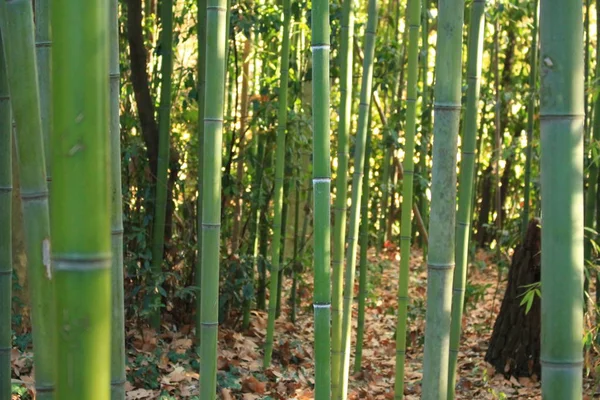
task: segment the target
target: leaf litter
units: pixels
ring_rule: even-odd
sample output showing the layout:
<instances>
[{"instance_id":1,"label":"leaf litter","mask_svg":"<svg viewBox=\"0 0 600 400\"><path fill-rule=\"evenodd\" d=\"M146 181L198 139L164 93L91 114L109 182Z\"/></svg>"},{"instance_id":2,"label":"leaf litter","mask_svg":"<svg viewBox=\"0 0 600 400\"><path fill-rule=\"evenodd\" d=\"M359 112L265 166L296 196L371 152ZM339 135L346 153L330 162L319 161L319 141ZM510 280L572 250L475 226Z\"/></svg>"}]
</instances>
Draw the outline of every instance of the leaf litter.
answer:
<instances>
[{"instance_id":1,"label":"leaf litter","mask_svg":"<svg viewBox=\"0 0 600 400\"><path fill-rule=\"evenodd\" d=\"M308 400L314 398L314 354L312 345L314 334L312 307L312 277L306 274L307 287L303 288L296 324L289 322L290 306L283 300L281 315L277 320L272 365L266 370L262 368L263 346L266 334L267 313L253 310L249 329L245 332L239 332L226 326L219 329L218 344L218 398L224 400ZM484 267L470 266L469 283L480 290L480 295L468 304L463 320L456 387L456 399L541 399L540 384L536 378L512 378L508 380L484 360L494 321L499 310L506 282L502 280L498 283L498 271L487 252L479 251L474 264ZM395 364L395 341L399 255L397 249L387 244L383 255L377 256L373 250L369 250L369 290L365 315L365 333L361 371L353 373L357 309L355 301L353 313L352 357L350 361L351 373L348 399L389 400L394 398ZM126 400L163 399L199 399L199 383L198 362L193 337L193 328L189 325L157 335L151 329L130 329L127 333L127 365ZM419 248L411 251L410 295L404 394L406 400L420 399L421 389L425 318L427 272ZM23 386L31 399L35 396L32 354L14 349L11 354L13 384ZM584 400L591 399L599 394L596 382L596 368L592 368L584 381ZM284 288L288 293L291 283L285 279ZM594 354L592 364L599 366L598 357ZM358 295L358 278L354 292ZM22 399L17 395L13 395L13 400Z\"/></svg>"}]
</instances>

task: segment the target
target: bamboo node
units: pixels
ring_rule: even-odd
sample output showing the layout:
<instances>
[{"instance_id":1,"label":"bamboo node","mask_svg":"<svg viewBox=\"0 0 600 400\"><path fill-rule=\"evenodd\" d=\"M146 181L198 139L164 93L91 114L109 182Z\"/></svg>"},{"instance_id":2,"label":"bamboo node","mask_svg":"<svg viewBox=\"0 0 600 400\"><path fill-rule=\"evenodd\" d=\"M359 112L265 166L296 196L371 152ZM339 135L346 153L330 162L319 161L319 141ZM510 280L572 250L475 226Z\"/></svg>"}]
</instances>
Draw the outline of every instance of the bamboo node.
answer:
<instances>
[{"instance_id":1,"label":"bamboo node","mask_svg":"<svg viewBox=\"0 0 600 400\"><path fill-rule=\"evenodd\" d=\"M79 271L102 270L111 268L111 259L112 261L111 253L98 253L96 254L60 254L52 256L52 265L55 271Z\"/></svg>"},{"instance_id":2,"label":"bamboo node","mask_svg":"<svg viewBox=\"0 0 600 400\"><path fill-rule=\"evenodd\" d=\"M572 361L553 361L547 360L540 358L540 362L543 368L545 367L553 369L566 369L581 368L583 365L583 359Z\"/></svg>"},{"instance_id":3,"label":"bamboo node","mask_svg":"<svg viewBox=\"0 0 600 400\"><path fill-rule=\"evenodd\" d=\"M34 192L29 193L21 191L21 199L24 200L44 200L48 198L48 192L49 191L45 190L44 191Z\"/></svg>"},{"instance_id":4,"label":"bamboo node","mask_svg":"<svg viewBox=\"0 0 600 400\"><path fill-rule=\"evenodd\" d=\"M218 322L202 322L199 324L203 327L213 327L218 326Z\"/></svg>"},{"instance_id":5,"label":"bamboo node","mask_svg":"<svg viewBox=\"0 0 600 400\"><path fill-rule=\"evenodd\" d=\"M52 45L52 41L38 41L40 42L36 42L36 47L40 48L47 47L51 47Z\"/></svg>"},{"instance_id":6,"label":"bamboo node","mask_svg":"<svg viewBox=\"0 0 600 400\"><path fill-rule=\"evenodd\" d=\"M11 269L7 270L0 271L0 276L7 275L12 275L13 270Z\"/></svg>"},{"instance_id":7,"label":"bamboo node","mask_svg":"<svg viewBox=\"0 0 600 400\"><path fill-rule=\"evenodd\" d=\"M331 304L329 303L313 303L313 307L316 309L329 309L331 308Z\"/></svg>"},{"instance_id":8,"label":"bamboo node","mask_svg":"<svg viewBox=\"0 0 600 400\"><path fill-rule=\"evenodd\" d=\"M13 189L13 187L11 186L0 186L0 193L4 192L8 193L12 191Z\"/></svg>"},{"instance_id":9,"label":"bamboo node","mask_svg":"<svg viewBox=\"0 0 600 400\"><path fill-rule=\"evenodd\" d=\"M432 263L428 262L428 268L436 270L448 270L454 268L455 264L454 262L448 263Z\"/></svg>"}]
</instances>

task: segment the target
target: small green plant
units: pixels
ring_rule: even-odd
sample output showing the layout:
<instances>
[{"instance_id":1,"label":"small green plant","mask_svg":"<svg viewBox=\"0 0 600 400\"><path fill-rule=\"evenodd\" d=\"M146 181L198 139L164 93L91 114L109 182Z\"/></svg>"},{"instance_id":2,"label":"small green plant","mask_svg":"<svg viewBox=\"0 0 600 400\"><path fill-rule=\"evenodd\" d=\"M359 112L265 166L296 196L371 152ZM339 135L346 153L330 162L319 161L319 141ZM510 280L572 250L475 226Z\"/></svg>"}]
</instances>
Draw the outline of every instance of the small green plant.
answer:
<instances>
[{"instance_id":1,"label":"small green plant","mask_svg":"<svg viewBox=\"0 0 600 400\"><path fill-rule=\"evenodd\" d=\"M521 286L526 289L524 293L518 297L523 297L520 303L520 307L521 306L525 305L525 314L528 314L534 301L536 296L541 299L541 282L537 282L527 285Z\"/></svg>"}]
</instances>

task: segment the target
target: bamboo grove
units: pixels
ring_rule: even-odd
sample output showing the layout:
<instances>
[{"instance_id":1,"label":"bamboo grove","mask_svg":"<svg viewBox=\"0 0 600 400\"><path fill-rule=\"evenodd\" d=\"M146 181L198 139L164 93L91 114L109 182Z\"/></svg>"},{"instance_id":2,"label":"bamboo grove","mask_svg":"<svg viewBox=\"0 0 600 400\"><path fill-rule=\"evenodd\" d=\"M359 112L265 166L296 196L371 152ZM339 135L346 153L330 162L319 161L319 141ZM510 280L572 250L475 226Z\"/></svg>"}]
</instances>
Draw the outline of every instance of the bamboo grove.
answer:
<instances>
[{"instance_id":1,"label":"bamboo grove","mask_svg":"<svg viewBox=\"0 0 600 400\"><path fill-rule=\"evenodd\" d=\"M226 399L251 389L265 398L306 398L344 400L351 398L420 398L431 400L475 397L461 381L469 371L464 362L467 340L474 335L489 341L492 327L469 327L470 313L494 290L487 323L491 325L516 273L511 262L529 242L528 228L541 226L540 273L513 298L523 316L537 303L539 324L536 387L544 399L582 399L600 359L597 340L600 291L597 268L600 190L599 141L600 5L596 1L532 0L126 0L0 0L0 398L28 399L21 370L36 368L28 390L39 399L125 400L127 391L144 390L162 398ZM493 270L496 288L476 283L474 278ZM382 397L368 397L370 382L382 388ZM372 358L375 347L385 347L386 362ZM291 391L283 376L289 372L300 382Z\"/></svg>"}]
</instances>

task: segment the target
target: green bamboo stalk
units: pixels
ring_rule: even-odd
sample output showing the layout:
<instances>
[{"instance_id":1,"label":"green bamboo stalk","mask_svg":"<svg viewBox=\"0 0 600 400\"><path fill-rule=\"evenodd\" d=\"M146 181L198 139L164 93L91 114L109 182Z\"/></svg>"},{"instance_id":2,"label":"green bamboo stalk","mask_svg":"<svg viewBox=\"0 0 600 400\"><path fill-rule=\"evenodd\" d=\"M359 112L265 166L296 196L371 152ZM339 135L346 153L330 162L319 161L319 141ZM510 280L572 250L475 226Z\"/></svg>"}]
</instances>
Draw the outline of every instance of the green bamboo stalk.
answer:
<instances>
[{"instance_id":1,"label":"green bamboo stalk","mask_svg":"<svg viewBox=\"0 0 600 400\"><path fill-rule=\"evenodd\" d=\"M263 367L267 369L270 365L273 347L273 341L277 302L277 291L280 266L281 233L282 225L283 183L285 161L285 147L288 106L287 98L288 92L290 37L291 0L283 0L283 37L281 59L279 99L278 122L276 145L275 163L274 214L271 264L269 310Z\"/></svg>"},{"instance_id":2,"label":"green bamboo stalk","mask_svg":"<svg viewBox=\"0 0 600 400\"><path fill-rule=\"evenodd\" d=\"M429 175L427 169L427 165L426 161L429 147L429 135L431 131L431 120L430 88L428 82L429 60L429 17L428 0L422 0L422 27L421 32L422 36L421 53L422 94L421 117L421 128L419 154L419 173L424 179L428 179ZM421 186L418 201L418 206L425 225L428 221L427 219L429 208L426 192L426 187ZM423 239L423 235L419 235L420 243L423 249L423 258L426 259L427 246Z\"/></svg>"},{"instance_id":3,"label":"green bamboo stalk","mask_svg":"<svg viewBox=\"0 0 600 400\"><path fill-rule=\"evenodd\" d=\"M416 112L418 77L419 36L421 15L421 0L408 0L406 19L406 24L409 30L408 39L408 75L406 105L405 143L403 166L402 203L401 230L401 253L398 293L398 314L396 334L396 364L395 399L402 399L404 395L404 367L406 355L406 340L409 274L410 270L411 232L411 212L413 204L414 164L414 156L416 125Z\"/></svg>"},{"instance_id":4,"label":"green bamboo stalk","mask_svg":"<svg viewBox=\"0 0 600 400\"><path fill-rule=\"evenodd\" d=\"M334 225L332 277L332 331L331 335L332 347L332 395L335 399L339 391L341 357L342 351L341 346L343 299L343 275L347 212L348 170L349 146L349 134L351 125L353 77L353 63L354 17L353 0L342 0L341 38L339 58L340 78L340 96L338 134L337 160L338 166L336 173L336 195L334 209Z\"/></svg>"},{"instance_id":5,"label":"green bamboo stalk","mask_svg":"<svg viewBox=\"0 0 600 400\"><path fill-rule=\"evenodd\" d=\"M386 237L386 220L387 216L386 211L388 209L390 186L390 166L393 153L393 146L392 142L393 140L391 134L387 133L383 137L383 144L385 151L383 159L381 182L380 186L381 190L381 196L379 214L379 229L377 245L377 252L381 253Z\"/></svg>"},{"instance_id":6,"label":"green bamboo stalk","mask_svg":"<svg viewBox=\"0 0 600 400\"><path fill-rule=\"evenodd\" d=\"M164 247L165 224L167 201L167 187L169 160L170 138L171 84L172 80L173 58L172 52L173 42L173 0L163 0L161 6L161 20L162 24L161 43L161 52L162 56L161 67L161 81L160 104L158 112L158 123L159 145L157 165L157 175L155 189L155 200L152 249L152 272L156 282L161 282ZM159 291L155 290L153 294L154 299L153 304L157 308L153 308L150 317L150 323L155 330L160 330L161 311L163 301Z\"/></svg>"},{"instance_id":7,"label":"green bamboo stalk","mask_svg":"<svg viewBox=\"0 0 600 400\"><path fill-rule=\"evenodd\" d=\"M32 3L27 0L2 0L0 4L0 21L4 42L4 52L6 57L8 83L10 88L13 116L16 123L16 145L25 233L25 241L31 304L35 376L35 385L38 400L54 399L55 368L54 303L48 300L54 297L54 272L50 264L50 229L43 135L37 78Z\"/></svg>"},{"instance_id":8,"label":"green bamboo stalk","mask_svg":"<svg viewBox=\"0 0 600 400\"><path fill-rule=\"evenodd\" d=\"M359 282L358 309L357 324L357 335L356 350L354 368L355 373L359 372L361 367L365 325L365 308L367 289L368 259L367 261L369 229L368 207L369 203L369 180L370 168L371 140L372 133L371 126L371 112L369 112L369 118L366 142L365 155L365 162L362 183L362 188L363 194L361 197L361 223L359 235L360 254L359 271L360 269Z\"/></svg>"},{"instance_id":9,"label":"green bamboo stalk","mask_svg":"<svg viewBox=\"0 0 600 400\"><path fill-rule=\"evenodd\" d=\"M542 296L541 307L541 335L542 397L547 400L562 399L582 399L582 374L583 354L582 350L583 304L583 245L584 241L583 196L584 91L583 72L583 19L581 2L566 2L559 0L542 0L540 4L541 82L540 114L541 124L541 186L543 191L542 200L542 248L541 261L544 266L541 273Z\"/></svg>"},{"instance_id":10,"label":"green bamboo stalk","mask_svg":"<svg viewBox=\"0 0 600 400\"><path fill-rule=\"evenodd\" d=\"M250 228L249 245L247 251L252 258L251 271L250 275L253 281L254 274L253 271L258 258L258 237L259 229L258 224L260 220L261 210L260 204L263 182L262 184L265 146L266 139L264 134L259 133L256 142L257 147L255 161L252 188L253 197L251 205L250 222ZM250 312L253 296L244 300L243 311L243 329L245 330L249 327L250 317ZM251 286L254 288L254 281Z\"/></svg>"},{"instance_id":11,"label":"green bamboo stalk","mask_svg":"<svg viewBox=\"0 0 600 400\"><path fill-rule=\"evenodd\" d=\"M196 343L197 352L200 356L202 323L201 312L201 302L202 298L200 289L202 285L202 251L203 247L202 243L203 239L202 230L204 163L204 142L205 138L204 119L205 105L206 67L206 47L207 23L206 19L207 13L207 0L197 0L198 12L197 34L198 46L198 61L197 65L198 73L198 84L197 88L198 94L198 148L197 152L198 158L198 170L197 185L198 189L197 208L197 260L195 274L196 286L198 290L196 297Z\"/></svg>"},{"instance_id":12,"label":"green bamboo stalk","mask_svg":"<svg viewBox=\"0 0 600 400\"><path fill-rule=\"evenodd\" d=\"M313 301L315 338L314 343L315 365L315 400L329 400L331 396L331 348L330 329L331 312L330 233L330 194L331 180L330 157L330 67L329 63L330 45L329 0L314 0L312 3L311 16L312 80L313 160L313 194L314 204L313 223L314 227L313 248L314 294Z\"/></svg>"},{"instance_id":13,"label":"green bamboo stalk","mask_svg":"<svg viewBox=\"0 0 600 400\"><path fill-rule=\"evenodd\" d=\"M343 327L342 331L340 379L340 389L337 399L345 400L347 396L350 358L352 306L354 295L354 286L356 263L356 257L360 216L360 211L362 191L362 179L365 161L365 149L368 126L368 116L371 102L373 66L378 16L378 6L376 0L369 0L367 11L367 23L365 31L364 46L363 72L361 85L358 124L355 142L353 183L352 198L347 243L346 265L344 288L344 305L342 321Z\"/></svg>"},{"instance_id":14,"label":"green bamboo stalk","mask_svg":"<svg viewBox=\"0 0 600 400\"><path fill-rule=\"evenodd\" d=\"M287 220L289 213L289 199L290 183L291 167L289 162L286 157L284 169L283 195L282 196L283 200L281 220L281 233L280 240L281 242L280 247L279 268L276 298L276 312L275 317L276 319L280 317L281 309L282 287L284 272L285 261ZM286 150L286 156L290 156L286 148Z\"/></svg>"},{"instance_id":15,"label":"green bamboo stalk","mask_svg":"<svg viewBox=\"0 0 600 400\"><path fill-rule=\"evenodd\" d=\"M429 224L428 272L426 324L423 375L423 398L430 400L447 400L448 362L452 276L455 260L456 164L457 142L461 104L462 36L464 0L440 0L438 4L438 33L436 47L436 81L434 91L434 130L431 208Z\"/></svg>"},{"instance_id":16,"label":"green bamboo stalk","mask_svg":"<svg viewBox=\"0 0 600 400\"><path fill-rule=\"evenodd\" d=\"M12 226L11 222L12 216L12 123L9 91L6 72L2 35L0 32L0 239L0 347L0 397L7 399L11 398L11 350L12 346L11 317L12 283Z\"/></svg>"},{"instance_id":17,"label":"green bamboo stalk","mask_svg":"<svg viewBox=\"0 0 600 400\"><path fill-rule=\"evenodd\" d=\"M111 280L112 303L111 348L111 400L124 400L126 376L125 365L125 335L124 312L123 261L123 230L122 207L121 168L120 119L119 111L120 91L119 46L118 0L110 0L109 36L110 44L109 76L110 92L110 156L111 190L111 234L112 263Z\"/></svg>"},{"instance_id":18,"label":"green bamboo stalk","mask_svg":"<svg viewBox=\"0 0 600 400\"><path fill-rule=\"evenodd\" d=\"M203 399L214 400L216 395L219 284L221 197L221 184L223 121L227 33L226 28L227 0L208 0L206 10L206 29L205 76L210 78L205 81L205 97L211 100L205 102L204 120L203 173L202 235L201 286L201 312L200 389L200 395Z\"/></svg>"},{"instance_id":19,"label":"green bamboo stalk","mask_svg":"<svg viewBox=\"0 0 600 400\"><path fill-rule=\"evenodd\" d=\"M593 126L593 140L596 144L600 143L600 102L597 97L593 104L594 104ZM600 186L599 182L600 176L600 161L596 160L593 166L596 175L595 188L595 194L594 199L586 200L595 203L585 207L589 207L587 213L592 212L591 209L594 208L597 212L598 208L598 196L600 193ZM596 57L597 57L596 68L596 91L600 86L600 81L597 80L600 78L600 40L597 40ZM600 213L596 212L596 218L592 220L596 230L597 230L600 225ZM600 306L600 290L596 290L596 306ZM596 5L596 20L600 22L600 7ZM596 271L596 288L600 287L600 274ZM597 33L597 37L600 38L600 25L596 23ZM591 259L591 249L589 249L590 255L586 257ZM585 245L591 245L587 240Z\"/></svg>"},{"instance_id":20,"label":"green bamboo stalk","mask_svg":"<svg viewBox=\"0 0 600 400\"><path fill-rule=\"evenodd\" d=\"M50 20L50 0L35 0L35 30L36 52L38 85L40 97L40 104L41 120L44 144L44 154L49 155L49 131L51 124L51 114L50 99L51 93L50 78L51 70L50 66L51 62L51 49ZM46 157L46 172L48 184L51 182L51 166L49 162L50 157Z\"/></svg>"},{"instance_id":21,"label":"green bamboo stalk","mask_svg":"<svg viewBox=\"0 0 600 400\"><path fill-rule=\"evenodd\" d=\"M462 141L459 188L457 222L456 265L453 281L450 347L448 373L448 400L454 399L455 389L457 359L459 350L466 280L467 276L469 243L473 210L475 156L479 113L480 84L485 23L485 0L474 0L470 10L467 75L468 87L466 108L464 120L464 130Z\"/></svg>"},{"instance_id":22,"label":"green bamboo stalk","mask_svg":"<svg viewBox=\"0 0 600 400\"><path fill-rule=\"evenodd\" d=\"M53 37L52 82L53 126L51 132L52 166L55 173L51 189L52 262L55 271L57 338L57 358L54 365L57 370L56 399L101 400L110 399L111 365L111 261L111 219L109 149L109 86L106 81L109 74L109 2L105 0L86 1L56 0L52 4L52 33Z\"/></svg>"},{"instance_id":23,"label":"green bamboo stalk","mask_svg":"<svg viewBox=\"0 0 600 400\"><path fill-rule=\"evenodd\" d=\"M590 86L590 16L591 12L590 11L591 0L585 0L584 27L584 35L585 39L584 48L584 110L585 114L584 123L584 140L587 145L589 136L588 133L591 111L589 107L589 95L587 91Z\"/></svg>"},{"instance_id":24,"label":"green bamboo stalk","mask_svg":"<svg viewBox=\"0 0 600 400\"><path fill-rule=\"evenodd\" d=\"M530 208L531 174L532 152L532 144L535 125L536 92L538 60L538 18L539 0L534 0L532 39L531 46L529 85L530 94L528 106L527 137L527 143L525 151L526 157L524 177L524 204L521 229L521 233L524 238L529 221Z\"/></svg>"},{"instance_id":25,"label":"green bamboo stalk","mask_svg":"<svg viewBox=\"0 0 600 400\"><path fill-rule=\"evenodd\" d=\"M589 167L589 174L587 178L588 184L588 188L585 194L585 209L584 213L585 223L585 227L593 230L597 230L595 215L596 211L596 198L598 185L599 171L599 160L592 157ZM597 100L593 104L594 110L594 114L591 127L593 134L592 142L590 143L591 147L596 146L600 143L600 106ZM592 241L597 236L588 231L586 239L584 243L584 260L588 263L593 263L592 254ZM596 62L596 90L600 87L597 79L600 77L600 62ZM589 281L586 276L584 284L585 291L588 291ZM597 44L596 54L600 55L600 40ZM600 7L596 7L597 15L600 16ZM597 23L597 32L600 33L600 27ZM597 292L596 297L600 296Z\"/></svg>"}]
</instances>

